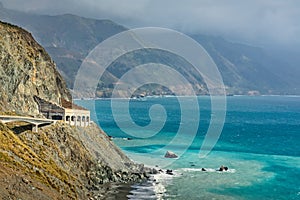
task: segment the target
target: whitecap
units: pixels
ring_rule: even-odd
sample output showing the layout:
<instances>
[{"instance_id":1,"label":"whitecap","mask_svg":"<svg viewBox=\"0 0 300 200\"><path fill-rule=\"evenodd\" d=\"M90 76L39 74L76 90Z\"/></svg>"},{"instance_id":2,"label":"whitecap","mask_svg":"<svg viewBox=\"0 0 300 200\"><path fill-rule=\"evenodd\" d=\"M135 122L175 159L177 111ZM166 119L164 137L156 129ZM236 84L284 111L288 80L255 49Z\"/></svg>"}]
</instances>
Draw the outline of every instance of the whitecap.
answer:
<instances>
[{"instance_id":1,"label":"whitecap","mask_svg":"<svg viewBox=\"0 0 300 200\"><path fill-rule=\"evenodd\" d=\"M209 168L205 168L204 167L205 171L202 170L202 168L182 168L181 170L185 172L209 172L224 173L234 173L237 171L234 169L229 169L226 171L220 171L217 169Z\"/></svg>"}]
</instances>

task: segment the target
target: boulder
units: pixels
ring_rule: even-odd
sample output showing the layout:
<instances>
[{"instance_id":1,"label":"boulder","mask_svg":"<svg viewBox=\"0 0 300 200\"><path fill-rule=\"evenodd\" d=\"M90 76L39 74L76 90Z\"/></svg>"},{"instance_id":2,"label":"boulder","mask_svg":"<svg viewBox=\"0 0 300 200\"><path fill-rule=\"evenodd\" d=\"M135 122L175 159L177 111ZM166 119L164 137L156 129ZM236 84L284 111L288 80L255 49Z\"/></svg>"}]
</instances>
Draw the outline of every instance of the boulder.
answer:
<instances>
[{"instance_id":1,"label":"boulder","mask_svg":"<svg viewBox=\"0 0 300 200\"><path fill-rule=\"evenodd\" d=\"M227 171L228 169L228 167L222 165L222 167L221 165L218 171Z\"/></svg>"},{"instance_id":2,"label":"boulder","mask_svg":"<svg viewBox=\"0 0 300 200\"><path fill-rule=\"evenodd\" d=\"M173 171L169 169L167 169L166 172L166 174L171 175L173 175Z\"/></svg>"},{"instance_id":3,"label":"boulder","mask_svg":"<svg viewBox=\"0 0 300 200\"><path fill-rule=\"evenodd\" d=\"M178 157L175 153L171 151L167 151L164 157L167 158L177 158Z\"/></svg>"}]
</instances>

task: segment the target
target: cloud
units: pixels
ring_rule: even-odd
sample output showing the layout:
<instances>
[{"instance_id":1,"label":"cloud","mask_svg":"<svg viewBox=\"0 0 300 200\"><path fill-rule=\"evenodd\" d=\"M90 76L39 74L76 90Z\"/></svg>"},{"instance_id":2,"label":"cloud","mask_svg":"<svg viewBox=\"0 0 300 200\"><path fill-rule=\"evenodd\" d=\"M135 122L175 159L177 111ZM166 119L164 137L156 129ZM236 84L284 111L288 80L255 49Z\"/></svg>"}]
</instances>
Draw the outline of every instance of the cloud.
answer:
<instances>
[{"instance_id":1,"label":"cloud","mask_svg":"<svg viewBox=\"0 0 300 200\"><path fill-rule=\"evenodd\" d=\"M229 0L225 1L221 0L189 0L185 1L175 0L165 0L161 1L157 0L27 0L25 5L23 0L2 0L5 6L11 8L31 12L35 12L47 14L55 14L72 13L86 17L101 18L108 18L130 27L157 26L171 28L190 33L201 33L219 35L229 39L252 43L259 45L269 44L286 45L300 45L300 1L294 0L263 0L248 0L244 1L236 0Z\"/></svg>"}]
</instances>

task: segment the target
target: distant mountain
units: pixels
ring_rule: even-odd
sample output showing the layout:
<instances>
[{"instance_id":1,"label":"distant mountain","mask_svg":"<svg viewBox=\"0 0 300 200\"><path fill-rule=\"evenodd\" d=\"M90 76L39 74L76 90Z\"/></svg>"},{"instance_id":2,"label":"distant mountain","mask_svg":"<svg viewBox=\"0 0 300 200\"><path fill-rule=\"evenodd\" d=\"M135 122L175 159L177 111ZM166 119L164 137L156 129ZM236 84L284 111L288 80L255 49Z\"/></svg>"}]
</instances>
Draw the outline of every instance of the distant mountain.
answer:
<instances>
[{"instance_id":1,"label":"distant mountain","mask_svg":"<svg viewBox=\"0 0 300 200\"><path fill-rule=\"evenodd\" d=\"M300 90L299 85L299 78L300 73L295 70L292 71L293 67L285 61L289 59L282 57L280 58L273 54L261 48L247 45L229 42L219 37L215 37L199 35L192 35L192 37L201 44L208 52L218 66L223 78L224 83L228 86L229 92L235 94L245 94L247 91L256 90L263 94L299 94ZM292 69L290 71L286 69Z\"/></svg>"},{"instance_id":2,"label":"distant mountain","mask_svg":"<svg viewBox=\"0 0 300 200\"><path fill-rule=\"evenodd\" d=\"M43 45L43 46L51 56L57 65L60 71L64 77L69 87L72 87L76 73L82 61L86 56L88 52L94 48L97 44L110 36L125 30L125 28L109 20L96 20L88 19L69 14L57 16L38 15L25 13L17 11L6 9L2 7L0 10L0 20L12 23L22 27L30 31L38 42Z\"/></svg>"},{"instance_id":3,"label":"distant mountain","mask_svg":"<svg viewBox=\"0 0 300 200\"><path fill-rule=\"evenodd\" d=\"M228 93L233 94L255 94L259 93L264 94L300 94L300 82L298 79L300 72L294 68L290 67L291 63L287 62L285 58L279 58L271 54L260 48L247 45L230 42L219 37L207 36L198 34L190 36L200 43L208 52L214 60L218 67L222 75ZM89 19L68 14L56 16L38 15L30 14L6 9L2 7L0 10L0 19L6 21L16 24L25 28L30 31L33 35L45 48L49 53L55 62L70 88L72 88L75 77L78 69L86 55L97 45L102 41L111 36L128 29L109 20L101 20ZM116 80L120 78L121 74L129 70L138 64L142 64L153 59L157 62L172 66L182 73L194 86L198 94L207 94L207 89L201 77L196 77L194 72L188 64L175 56L157 51L141 51L126 55L114 62L100 82L98 87L97 96L110 96L113 87ZM147 86L143 89L145 94L160 94L171 92L164 88L156 86Z\"/></svg>"}]
</instances>

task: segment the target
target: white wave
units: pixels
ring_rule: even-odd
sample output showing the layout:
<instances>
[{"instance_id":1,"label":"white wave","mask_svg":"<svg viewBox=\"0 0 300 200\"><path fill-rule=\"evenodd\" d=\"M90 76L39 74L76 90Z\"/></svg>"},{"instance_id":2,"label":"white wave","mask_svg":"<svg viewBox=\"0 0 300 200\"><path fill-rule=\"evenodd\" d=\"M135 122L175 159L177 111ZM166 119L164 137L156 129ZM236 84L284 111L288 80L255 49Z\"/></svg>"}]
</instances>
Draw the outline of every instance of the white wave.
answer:
<instances>
[{"instance_id":1,"label":"white wave","mask_svg":"<svg viewBox=\"0 0 300 200\"><path fill-rule=\"evenodd\" d=\"M164 199L165 194L166 190L166 186L171 183L172 179L181 175L177 170L172 170L172 175L165 173L168 171L166 170L161 170L161 172L157 174L154 174L152 179L153 179L154 192L156 193L156 196L158 200Z\"/></svg>"},{"instance_id":2,"label":"white wave","mask_svg":"<svg viewBox=\"0 0 300 200\"><path fill-rule=\"evenodd\" d=\"M229 169L226 171L220 171L217 169L209 168L205 168L204 167L205 171L202 170L202 168L183 168L180 170L187 172L205 172L203 173L207 172L211 172L222 173L234 173L237 171L234 169Z\"/></svg>"}]
</instances>

